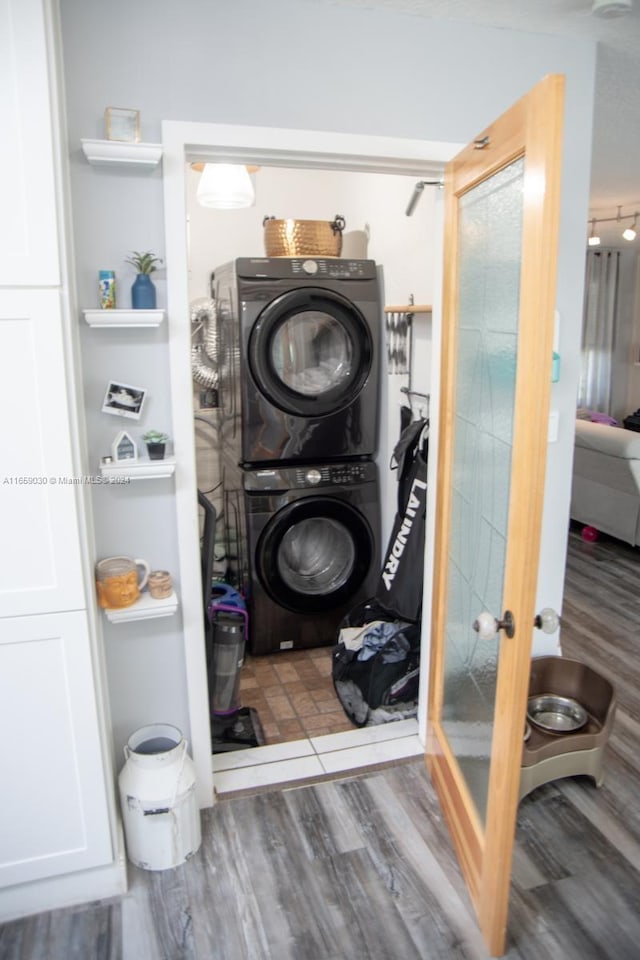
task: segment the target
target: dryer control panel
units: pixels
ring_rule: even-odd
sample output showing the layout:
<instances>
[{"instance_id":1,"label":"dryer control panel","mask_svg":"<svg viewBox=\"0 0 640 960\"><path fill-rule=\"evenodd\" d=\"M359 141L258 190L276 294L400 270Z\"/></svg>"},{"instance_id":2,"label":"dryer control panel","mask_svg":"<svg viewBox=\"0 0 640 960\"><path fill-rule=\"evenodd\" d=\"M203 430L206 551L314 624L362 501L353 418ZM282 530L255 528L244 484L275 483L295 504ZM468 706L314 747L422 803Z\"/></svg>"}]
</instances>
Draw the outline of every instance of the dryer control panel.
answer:
<instances>
[{"instance_id":1,"label":"dryer control panel","mask_svg":"<svg viewBox=\"0 0 640 960\"><path fill-rule=\"evenodd\" d=\"M290 263L292 276L302 275L346 279L370 279L372 274L371 261L353 260L330 260L306 258L302 260L293 258Z\"/></svg>"},{"instance_id":2,"label":"dryer control panel","mask_svg":"<svg viewBox=\"0 0 640 960\"><path fill-rule=\"evenodd\" d=\"M377 280L377 270L375 260L314 257L278 257L276 258L239 258L234 262L237 276L246 280L252 280L263 278L271 280L284 279L292 279L317 280L321 279L354 280ZM214 273L219 273L222 268L218 268Z\"/></svg>"}]
</instances>

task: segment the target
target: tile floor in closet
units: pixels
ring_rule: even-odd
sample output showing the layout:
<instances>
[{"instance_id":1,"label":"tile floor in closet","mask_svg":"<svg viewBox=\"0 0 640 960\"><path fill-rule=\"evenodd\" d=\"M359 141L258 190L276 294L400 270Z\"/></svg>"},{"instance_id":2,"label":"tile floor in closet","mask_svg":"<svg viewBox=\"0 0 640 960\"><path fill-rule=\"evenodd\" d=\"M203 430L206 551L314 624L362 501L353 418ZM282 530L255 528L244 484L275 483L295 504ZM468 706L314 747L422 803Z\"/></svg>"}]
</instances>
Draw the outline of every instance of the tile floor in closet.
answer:
<instances>
[{"instance_id":1,"label":"tile floor in closet","mask_svg":"<svg viewBox=\"0 0 640 960\"><path fill-rule=\"evenodd\" d=\"M245 657L240 683L240 699L243 707L252 707L257 711L266 744L257 748L214 754L213 765L216 794L255 792L256 788L318 780L353 770L368 769L422 755L422 749L417 734L416 719L404 720L371 727L357 728L350 722L336 696L331 677L331 647L329 647Z\"/></svg>"},{"instance_id":2,"label":"tile floor in closet","mask_svg":"<svg viewBox=\"0 0 640 960\"><path fill-rule=\"evenodd\" d=\"M336 696L331 676L331 662L332 646L254 657L248 655L243 666L240 683L242 705L252 707L258 711L266 744L281 743L305 737L335 733L353 729Z\"/></svg>"}]
</instances>

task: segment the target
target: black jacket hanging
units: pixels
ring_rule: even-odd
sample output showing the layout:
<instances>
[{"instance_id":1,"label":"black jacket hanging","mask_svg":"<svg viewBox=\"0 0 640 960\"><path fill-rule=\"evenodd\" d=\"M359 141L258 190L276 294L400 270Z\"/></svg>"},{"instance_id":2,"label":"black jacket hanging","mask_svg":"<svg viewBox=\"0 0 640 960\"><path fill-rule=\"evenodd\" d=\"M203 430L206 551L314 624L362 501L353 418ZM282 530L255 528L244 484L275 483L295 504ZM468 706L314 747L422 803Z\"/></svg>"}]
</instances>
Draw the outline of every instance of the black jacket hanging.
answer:
<instances>
[{"instance_id":1,"label":"black jacket hanging","mask_svg":"<svg viewBox=\"0 0 640 960\"><path fill-rule=\"evenodd\" d=\"M392 467L398 471L398 510L384 559L375 598L384 608L402 620L416 622L420 620L422 602L423 584L429 425L427 420L422 419L409 424L402 433L393 453Z\"/></svg>"}]
</instances>

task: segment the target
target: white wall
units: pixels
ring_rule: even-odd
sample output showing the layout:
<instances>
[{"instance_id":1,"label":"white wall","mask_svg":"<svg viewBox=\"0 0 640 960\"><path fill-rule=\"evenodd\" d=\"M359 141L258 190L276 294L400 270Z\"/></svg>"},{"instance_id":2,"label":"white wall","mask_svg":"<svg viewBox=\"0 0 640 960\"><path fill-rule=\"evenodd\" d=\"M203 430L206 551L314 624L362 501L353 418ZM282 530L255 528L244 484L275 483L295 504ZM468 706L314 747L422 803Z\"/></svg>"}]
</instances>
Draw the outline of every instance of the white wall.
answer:
<instances>
[{"instance_id":1,"label":"white wall","mask_svg":"<svg viewBox=\"0 0 640 960\"><path fill-rule=\"evenodd\" d=\"M567 74L562 213L559 258L558 308L561 315L562 378L553 388L553 405L560 413L559 441L550 447L539 594L542 605L561 605L580 335L595 55L594 45L580 39L533 35L364 10L346 10L308 0L181 0L109 0L61 0L79 303L94 306L97 269L110 266L119 270L129 249L150 248L163 255L161 170L147 174L90 169L80 154L80 138L104 136L103 111L108 105L140 108L143 139L158 142L163 118L465 142L548 72ZM189 733L179 616L161 625L106 637L112 710L118 747L131 726L163 717ZM119 376L137 384L141 364L154 401L148 412L156 426L168 426L166 330L129 339L123 350L110 332L83 331L83 357L90 455L99 458L113 429L95 409L108 376ZM170 489L156 486L129 499L117 492L94 498L96 537L100 553L133 552L175 570L175 526ZM188 316L171 316L170 324L188 323Z\"/></svg>"}]
</instances>

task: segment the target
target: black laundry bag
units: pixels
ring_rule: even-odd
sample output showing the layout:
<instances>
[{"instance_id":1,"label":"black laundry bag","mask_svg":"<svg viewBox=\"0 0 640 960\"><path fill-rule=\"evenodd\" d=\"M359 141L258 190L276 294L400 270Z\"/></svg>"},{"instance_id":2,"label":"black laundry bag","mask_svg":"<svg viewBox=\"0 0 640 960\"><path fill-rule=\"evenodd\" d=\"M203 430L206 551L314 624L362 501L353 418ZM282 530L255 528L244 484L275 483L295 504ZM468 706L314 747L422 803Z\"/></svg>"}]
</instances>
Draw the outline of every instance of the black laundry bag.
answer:
<instances>
[{"instance_id":1,"label":"black laundry bag","mask_svg":"<svg viewBox=\"0 0 640 960\"><path fill-rule=\"evenodd\" d=\"M375 597L382 607L402 619L417 622L421 615L423 583L428 457L428 420L417 420L405 428L394 450L392 464L398 472L398 509L384 559Z\"/></svg>"},{"instance_id":2,"label":"black laundry bag","mask_svg":"<svg viewBox=\"0 0 640 960\"><path fill-rule=\"evenodd\" d=\"M336 693L347 715L355 725L375 724L415 716L417 709L419 678L421 621L427 481L428 437L428 421L420 420L406 426L394 450L392 467L398 470L398 510L389 542L375 596L355 607L341 622L332 657L332 676Z\"/></svg>"},{"instance_id":3,"label":"black laundry bag","mask_svg":"<svg viewBox=\"0 0 640 960\"><path fill-rule=\"evenodd\" d=\"M415 715L418 695L421 623L410 623L399 620L383 608L372 598L353 608L340 624L339 639L332 652L332 677L336 693L349 719L357 726L406 718ZM367 659L361 659L367 636L367 628L373 626L373 633L378 632L380 623L388 626L388 636L379 639L379 644ZM362 643L353 650L343 640L350 627L362 636Z\"/></svg>"}]
</instances>

